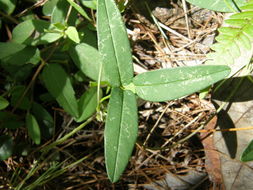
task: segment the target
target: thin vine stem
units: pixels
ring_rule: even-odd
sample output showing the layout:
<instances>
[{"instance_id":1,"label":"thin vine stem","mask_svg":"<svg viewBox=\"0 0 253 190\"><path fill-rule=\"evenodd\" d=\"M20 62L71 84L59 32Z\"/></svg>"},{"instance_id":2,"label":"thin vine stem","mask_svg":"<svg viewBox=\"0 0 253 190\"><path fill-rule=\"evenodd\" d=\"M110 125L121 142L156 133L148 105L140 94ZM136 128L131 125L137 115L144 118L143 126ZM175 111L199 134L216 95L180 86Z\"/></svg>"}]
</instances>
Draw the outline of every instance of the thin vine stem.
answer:
<instances>
[{"instance_id":1,"label":"thin vine stem","mask_svg":"<svg viewBox=\"0 0 253 190\"><path fill-rule=\"evenodd\" d=\"M83 123L64 136L61 138L50 144L46 146L41 149L42 152L47 152L56 146L63 143L69 138L79 131L84 127L86 126L94 120L95 116L94 114L93 116L88 119Z\"/></svg>"}]
</instances>

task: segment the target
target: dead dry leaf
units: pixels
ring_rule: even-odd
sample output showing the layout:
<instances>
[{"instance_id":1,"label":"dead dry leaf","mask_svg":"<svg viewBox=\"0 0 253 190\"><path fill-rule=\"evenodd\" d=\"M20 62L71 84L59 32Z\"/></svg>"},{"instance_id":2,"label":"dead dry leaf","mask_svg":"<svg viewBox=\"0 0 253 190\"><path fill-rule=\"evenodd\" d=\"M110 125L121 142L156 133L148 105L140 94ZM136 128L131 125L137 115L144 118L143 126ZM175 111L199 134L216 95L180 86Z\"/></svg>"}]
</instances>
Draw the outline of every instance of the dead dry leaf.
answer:
<instances>
[{"instance_id":1,"label":"dead dry leaf","mask_svg":"<svg viewBox=\"0 0 253 190\"><path fill-rule=\"evenodd\" d=\"M201 139L202 139L202 143L204 147L205 155L205 168L209 176L209 178L211 181L222 189L224 189L224 187L222 187L223 181L221 173L221 167L220 156L216 149L216 148L214 145L213 133L207 132L199 134ZM208 124L205 128L207 130L211 130L215 128L217 121L217 117L214 117Z\"/></svg>"},{"instance_id":2,"label":"dead dry leaf","mask_svg":"<svg viewBox=\"0 0 253 190\"><path fill-rule=\"evenodd\" d=\"M187 190L193 186L193 185L197 184L206 177L206 173L202 173L192 170L191 170L185 175L176 175L172 173L167 173L165 179L163 180L157 181L152 184L146 185L145 186L146 189L151 190L163 190L167 189L176 190Z\"/></svg>"}]
</instances>

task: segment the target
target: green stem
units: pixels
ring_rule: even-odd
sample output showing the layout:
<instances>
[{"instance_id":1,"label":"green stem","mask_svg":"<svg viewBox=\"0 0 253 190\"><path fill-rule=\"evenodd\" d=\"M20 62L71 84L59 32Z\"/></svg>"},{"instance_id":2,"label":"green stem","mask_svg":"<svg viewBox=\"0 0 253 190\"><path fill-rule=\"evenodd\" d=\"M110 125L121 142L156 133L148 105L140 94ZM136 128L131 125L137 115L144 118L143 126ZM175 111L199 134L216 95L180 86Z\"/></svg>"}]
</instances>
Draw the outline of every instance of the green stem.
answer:
<instances>
[{"instance_id":1,"label":"green stem","mask_svg":"<svg viewBox=\"0 0 253 190\"><path fill-rule=\"evenodd\" d=\"M232 1L233 5L234 4L236 8L235 10L228 1L229 0L224 0L224 1L226 5L232 12L237 13L235 12L240 12L240 10L237 6L233 0ZM236 9L237 9L237 10L236 11Z\"/></svg>"},{"instance_id":2,"label":"green stem","mask_svg":"<svg viewBox=\"0 0 253 190\"><path fill-rule=\"evenodd\" d=\"M102 76L103 66L103 62L100 66L99 71L97 87L97 112L101 111L100 110L100 102L99 104L100 100L100 92L101 82Z\"/></svg>"},{"instance_id":3,"label":"green stem","mask_svg":"<svg viewBox=\"0 0 253 190\"><path fill-rule=\"evenodd\" d=\"M19 24L19 21L9 15L5 14L4 12L0 11L0 15L1 15L5 18L16 24Z\"/></svg>"},{"instance_id":4,"label":"green stem","mask_svg":"<svg viewBox=\"0 0 253 190\"><path fill-rule=\"evenodd\" d=\"M76 128L72 130L72 131L56 141L48 145L43 148L42 149L41 151L45 153L46 152L58 145L63 143L64 142L73 135L79 131L84 127L90 123L92 120L93 122L94 116L94 115L88 119L83 123Z\"/></svg>"},{"instance_id":5,"label":"green stem","mask_svg":"<svg viewBox=\"0 0 253 190\"><path fill-rule=\"evenodd\" d=\"M162 35L167 41L168 39L168 38L166 34L164 32L156 18L152 13L152 12L149 7L146 1L145 3L146 7L151 17L158 28Z\"/></svg>"},{"instance_id":6,"label":"green stem","mask_svg":"<svg viewBox=\"0 0 253 190\"><path fill-rule=\"evenodd\" d=\"M94 151L80 159L62 168L59 168L64 165L64 161L60 163L53 166L43 173L34 181L29 185L22 189L27 190L31 190L39 186L41 186L47 183L57 177L61 175L67 171L71 168L75 167L76 166L80 163L82 162L93 155L95 153L99 151L101 149L98 149Z\"/></svg>"}]
</instances>

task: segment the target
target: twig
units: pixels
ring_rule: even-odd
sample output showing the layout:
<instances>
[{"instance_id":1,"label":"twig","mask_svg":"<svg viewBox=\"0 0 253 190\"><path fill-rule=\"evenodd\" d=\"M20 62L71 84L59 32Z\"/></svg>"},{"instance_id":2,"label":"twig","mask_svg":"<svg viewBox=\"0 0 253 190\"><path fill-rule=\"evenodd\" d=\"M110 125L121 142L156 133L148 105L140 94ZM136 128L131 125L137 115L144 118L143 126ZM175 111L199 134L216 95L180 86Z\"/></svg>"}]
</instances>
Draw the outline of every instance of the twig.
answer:
<instances>
[{"instance_id":1,"label":"twig","mask_svg":"<svg viewBox=\"0 0 253 190\"><path fill-rule=\"evenodd\" d=\"M166 34L165 34L163 30L159 24L158 20L156 18L152 13L147 3L148 2L145 2L146 8L147 8L150 15L156 25L164 38L167 40L168 40L168 38Z\"/></svg>"},{"instance_id":2,"label":"twig","mask_svg":"<svg viewBox=\"0 0 253 190\"><path fill-rule=\"evenodd\" d=\"M155 129L158 125L161 119L167 110L169 108L170 104L167 104L167 105L163 111L160 115L158 119L150 131L145 140L143 144L143 146L145 146L151 135Z\"/></svg>"},{"instance_id":3,"label":"twig","mask_svg":"<svg viewBox=\"0 0 253 190\"><path fill-rule=\"evenodd\" d=\"M30 82L26 88L24 92L17 102L13 109L12 108L12 113L15 112L15 111L22 101L25 96L28 92L34 83L37 77L43 68L46 64L47 60L50 59L50 58L53 54L56 49L56 48L58 45L58 43L56 43L54 47L53 48L53 49L46 59L44 61L41 57L41 63L37 69Z\"/></svg>"},{"instance_id":4,"label":"twig","mask_svg":"<svg viewBox=\"0 0 253 190\"><path fill-rule=\"evenodd\" d=\"M35 4L28 8L17 14L16 17L21 17L22 16L29 11L40 6L44 5L48 0L41 0L35 3Z\"/></svg>"},{"instance_id":5,"label":"twig","mask_svg":"<svg viewBox=\"0 0 253 190\"><path fill-rule=\"evenodd\" d=\"M159 22L158 23L159 25L166 30L172 33L180 38L182 38L188 41L192 42L192 40L179 33L167 26Z\"/></svg>"},{"instance_id":6,"label":"twig","mask_svg":"<svg viewBox=\"0 0 253 190\"><path fill-rule=\"evenodd\" d=\"M19 24L19 21L12 17L13 16L8 15L1 11L0 10L0 15L4 17L12 22L16 24Z\"/></svg>"},{"instance_id":7,"label":"twig","mask_svg":"<svg viewBox=\"0 0 253 190\"><path fill-rule=\"evenodd\" d=\"M39 66L32 78L30 82L26 88L24 92L21 97L20 97L18 101L12 110L12 113L15 112L15 111L17 108L21 103L23 99L30 89L34 83L37 77L44 66L45 66L46 62L42 60L42 62Z\"/></svg>"},{"instance_id":8,"label":"twig","mask_svg":"<svg viewBox=\"0 0 253 190\"><path fill-rule=\"evenodd\" d=\"M220 132L218 131L223 132L227 132L238 131L247 130L251 130L253 129L252 125L251 127L234 128L222 129L207 129L207 130L205 129L197 131L203 133L212 132ZM195 132L197 130L188 130L191 132Z\"/></svg>"},{"instance_id":9,"label":"twig","mask_svg":"<svg viewBox=\"0 0 253 190\"><path fill-rule=\"evenodd\" d=\"M189 26L189 21L187 13L187 8L185 0L182 0L183 7L184 13L186 24L188 36L189 39L191 39L191 34Z\"/></svg>"},{"instance_id":10,"label":"twig","mask_svg":"<svg viewBox=\"0 0 253 190\"><path fill-rule=\"evenodd\" d=\"M95 115L94 115L88 119L83 123L74 129L72 131L61 138L48 145L41 149L43 150L40 151L45 152L46 152L58 145L64 142L73 135L79 131L84 127L90 123L91 122L92 122L95 117Z\"/></svg>"},{"instance_id":11,"label":"twig","mask_svg":"<svg viewBox=\"0 0 253 190\"><path fill-rule=\"evenodd\" d=\"M162 147L166 146L166 145L174 139L187 128L196 121L202 116L202 113L199 114L199 115L192 120L180 130L174 135L163 144ZM195 131L190 131L193 132Z\"/></svg>"}]
</instances>

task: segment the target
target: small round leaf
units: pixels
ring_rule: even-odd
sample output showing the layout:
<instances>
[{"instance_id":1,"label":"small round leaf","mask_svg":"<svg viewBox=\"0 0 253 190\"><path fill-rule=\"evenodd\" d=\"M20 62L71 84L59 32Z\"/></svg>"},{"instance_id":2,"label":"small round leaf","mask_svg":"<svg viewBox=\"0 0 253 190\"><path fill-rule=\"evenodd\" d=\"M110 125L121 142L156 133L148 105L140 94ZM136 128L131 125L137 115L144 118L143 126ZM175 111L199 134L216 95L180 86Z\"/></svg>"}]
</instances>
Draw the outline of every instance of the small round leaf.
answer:
<instances>
[{"instance_id":1,"label":"small round leaf","mask_svg":"<svg viewBox=\"0 0 253 190\"><path fill-rule=\"evenodd\" d=\"M5 109L9 104L9 103L6 99L1 96L0 97L0 110Z\"/></svg>"},{"instance_id":2,"label":"small round leaf","mask_svg":"<svg viewBox=\"0 0 253 190\"><path fill-rule=\"evenodd\" d=\"M75 27L71 26L69 26L65 32L65 33L68 37L70 39L76 43L79 43L80 41L80 39L77 31Z\"/></svg>"}]
</instances>

